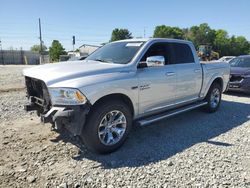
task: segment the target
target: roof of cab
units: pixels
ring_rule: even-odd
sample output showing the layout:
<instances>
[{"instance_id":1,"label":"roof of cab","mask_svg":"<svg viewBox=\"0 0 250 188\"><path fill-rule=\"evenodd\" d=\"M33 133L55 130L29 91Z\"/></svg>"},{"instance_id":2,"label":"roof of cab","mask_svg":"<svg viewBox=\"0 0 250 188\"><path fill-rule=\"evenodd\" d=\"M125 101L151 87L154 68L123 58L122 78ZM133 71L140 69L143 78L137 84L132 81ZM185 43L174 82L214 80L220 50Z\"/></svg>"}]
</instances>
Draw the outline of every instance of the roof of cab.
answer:
<instances>
[{"instance_id":1,"label":"roof of cab","mask_svg":"<svg viewBox=\"0 0 250 188\"><path fill-rule=\"evenodd\" d=\"M163 41L167 42L165 41L174 42L180 42L191 43L190 41L178 39L164 38L135 38L131 39L128 39L116 41L113 42L142 42L157 41Z\"/></svg>"}]
</instances>

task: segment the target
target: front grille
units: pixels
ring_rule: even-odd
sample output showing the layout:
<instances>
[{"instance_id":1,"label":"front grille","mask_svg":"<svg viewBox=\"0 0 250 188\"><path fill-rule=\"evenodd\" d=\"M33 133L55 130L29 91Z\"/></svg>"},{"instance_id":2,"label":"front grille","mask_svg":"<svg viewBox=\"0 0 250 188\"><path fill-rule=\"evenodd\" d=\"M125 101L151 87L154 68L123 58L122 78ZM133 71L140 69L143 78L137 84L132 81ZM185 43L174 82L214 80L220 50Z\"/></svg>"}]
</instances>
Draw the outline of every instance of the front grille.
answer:
<instances>
[{"instance_id":1,"label":"front grille","mask_svg":"<svg viewBox=\"0 0 250 188\"><path fill-rule=\"evenodd\" d=\"M41 113L47 112L51 107L51 103L48 90L46 85L43 81L36 79L28 77L25 77L25 81L27 90L27 95L29 99L30 99L32 103L38 106L39 106L40 112Z\"/></svg>"},{"instance_id":2,"label":"front grille","mask_svg":"<svg viewBox=\"0 0 250 188\"><path fill-rule=\"evenodd\" d=\"M239 75L231 75L230 80L230 82L239 82L243 80L243 77Z\"/></svg>"}]
</instances>

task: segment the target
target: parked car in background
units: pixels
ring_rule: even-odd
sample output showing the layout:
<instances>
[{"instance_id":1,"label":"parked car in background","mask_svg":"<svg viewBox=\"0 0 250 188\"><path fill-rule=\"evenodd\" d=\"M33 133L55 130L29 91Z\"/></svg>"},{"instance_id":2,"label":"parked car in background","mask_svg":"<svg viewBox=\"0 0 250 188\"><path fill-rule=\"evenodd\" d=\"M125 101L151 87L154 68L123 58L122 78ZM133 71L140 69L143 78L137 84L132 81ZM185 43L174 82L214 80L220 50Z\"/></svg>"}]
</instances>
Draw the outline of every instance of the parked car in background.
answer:
<instances>
[{"instance_id":1,"label":"parked car in background","mask_svg":"<svg viewBox=\"0 0 250 188\"><path fill-rule=\"evenodd\" d=\"M234 56L224 56L222 57L217 61L228 62L234 58L236 57Z\"/></svg>"},{"instance_id":2,"label":"parked car in background","mask_svg":"<svg viewBox=\"0 0 250 188\"><path fill-rule=\"evenodd\" d=\"M25 106L26 111L36 110L41 119L44 123L49 122L58 129L64 127L77 136L80 136L87 147L99 153L106 153L114 151L123 144L131 128L133 122L137 122L138 125L144 126L171 116L197 108L203 107L209 112L214 112L219 108L221 100L221 95L226 89L229 81L230 71L229 63L217 62L212 62L208 63L199 61L193 44L189 41L169 39L158 39L133 39L113 42L105 45L91 54L83 61L78 61L73 64L69 62L39 66L24 70L23 73L25 77L28 97L31 103Z\"/></svg>"},{"instance_id":3,"label":"parked car in background","mask_svg":"<svg viewBox=\"0 0 250 188\"><path fill-rule=\"evenodd\" d=\"M229 63L231 66L231 73L230 77L229 90L240 91L247 92L245 93L250 93L250 55L245 55L243 56L239 56L231 60Z\"/></svg>"}]
</instances>

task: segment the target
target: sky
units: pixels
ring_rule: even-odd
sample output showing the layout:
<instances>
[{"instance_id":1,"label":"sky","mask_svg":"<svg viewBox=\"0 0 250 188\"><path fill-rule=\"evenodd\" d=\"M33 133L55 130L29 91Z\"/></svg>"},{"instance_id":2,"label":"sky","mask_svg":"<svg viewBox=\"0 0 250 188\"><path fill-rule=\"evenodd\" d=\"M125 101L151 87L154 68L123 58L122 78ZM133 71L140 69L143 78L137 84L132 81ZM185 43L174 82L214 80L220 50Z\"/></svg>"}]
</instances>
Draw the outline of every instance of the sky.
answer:
<instances>
[{"instance_id":1,"label":"sky","mask_svg":"<svg viewBox=\"0 0 250 188\"><path fill-rule=\"evenodd\" d=\"M46 46L49 47L53 39L59 40L66 50L72 50L72 36L76 36L76 42L75 49L84 44L99 44L110 41L111 33L114 28L126 28L132 33L133 37L143 37L145 32L145 37L152 37L155 26L160 25L177 26L183 28L189 27L203 23L208 23L211 28L216 29L224 29L228 31L229 35L244 36L250 41L250 0L209 0L205 1L195 0L155 0L151 1L147 0L127 0L125 1L111 0L41 0L0 0L0 38L3 49L21 49L28 50L33 44L39 44L39 38L38 19L41 18L42 32L42 38Z\"/></svg>"}]
</instances>

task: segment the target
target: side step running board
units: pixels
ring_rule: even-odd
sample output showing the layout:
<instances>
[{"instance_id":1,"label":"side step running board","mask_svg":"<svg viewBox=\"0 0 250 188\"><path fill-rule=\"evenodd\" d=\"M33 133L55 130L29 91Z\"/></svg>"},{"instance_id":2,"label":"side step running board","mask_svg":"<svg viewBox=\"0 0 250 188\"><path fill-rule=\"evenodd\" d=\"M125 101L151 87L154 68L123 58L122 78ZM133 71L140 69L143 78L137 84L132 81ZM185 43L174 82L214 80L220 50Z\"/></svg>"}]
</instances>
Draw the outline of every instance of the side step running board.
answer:
<instances>
[{"instance_id":1,"label":"side step running board","mask_svg":"<svg viewBox=\"0 0 250 188\"><path fill-rule=\"evenodd\" d=\"M157 114L157 115L146 118L138 121L139 126L145 126L157 121L159 121L163 119L168 118L175 115L192 110L203 106L207 105L207 102L199 102L197 103L196 103L189 105L176 109L161 113L162 114Z\"/></svg>"}]
</instances>

